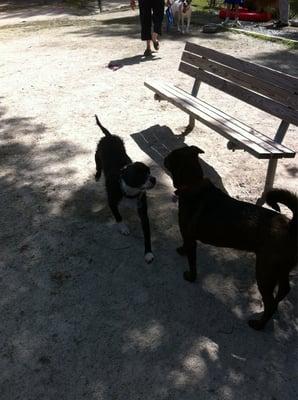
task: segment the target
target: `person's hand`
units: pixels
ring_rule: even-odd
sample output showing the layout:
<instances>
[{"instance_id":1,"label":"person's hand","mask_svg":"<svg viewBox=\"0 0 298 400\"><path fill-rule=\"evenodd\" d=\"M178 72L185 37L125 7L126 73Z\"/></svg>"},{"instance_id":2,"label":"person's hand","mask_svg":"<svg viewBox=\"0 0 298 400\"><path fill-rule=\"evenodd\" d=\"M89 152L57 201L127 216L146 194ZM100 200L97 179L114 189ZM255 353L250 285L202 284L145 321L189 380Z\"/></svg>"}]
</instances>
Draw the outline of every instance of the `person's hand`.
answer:
<instances>
[{"instance_id":1,"label":"person's hand","mask_svg":"<svg viewBox=\"0 0 298 400\"><path fill-rule=\"evenodd\" d=\"M136 6L136 1L134 0L130 0L130 6L132 10L135 10Z\"/></svg>"}]
</instances>

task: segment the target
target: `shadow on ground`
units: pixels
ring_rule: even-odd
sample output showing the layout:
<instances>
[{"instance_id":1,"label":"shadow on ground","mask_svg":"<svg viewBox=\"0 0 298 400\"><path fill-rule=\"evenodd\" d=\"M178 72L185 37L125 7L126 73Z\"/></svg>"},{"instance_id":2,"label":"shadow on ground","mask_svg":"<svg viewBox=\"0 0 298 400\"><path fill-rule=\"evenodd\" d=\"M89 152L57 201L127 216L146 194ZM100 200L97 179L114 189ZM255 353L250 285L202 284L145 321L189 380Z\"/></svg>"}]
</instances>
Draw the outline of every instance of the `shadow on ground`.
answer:
<instances>
[{"instance_id":1,"label":"shadow on ground","mask_svg":"<svg viewBox=\"0 0 298 400\"><path fill-rule=\"evenodd\" d=\"M121 36L125 35L129 38L139 38L140 34L140 24L138 15L131 15L118 17L114 17L111 13L111 17L97 22L96 24L93 23L87 27L71 32L73 34L78 34L85 37L98 36ZM227 40L231 40L227 32L225 31L218 32L217 34L208 34L200 32L199 27L214 20L214 16L205 13L195 12L193 14L193 20L192 31L188 34L182 34L178 32L176 27L172 26L169 32L166 32L166 26L165 19L163 25L163 33L162 35L163 39L170 39L174 41L184 41L190 39L191 37L214 38L223 37Z\"/></svg>"},{"instance_id":2,"label":"shadow on ground","mask_svg":"<svg viewBox=\"0 0 298 400\"><path fill-rule=\"evenodd\" d=\"M63 1L37 0L31 0L27 1L23 0L7 0L0 3L0 19L4 20L13 17L11 16L25 19L30 17L45 16L53 17L66 14L72 16L86 16L92 14L96 11L96 7L80 7L72 6L70 2Z\"/></svg>"},{"instance_id":3,"label":"shadow on ground","mask_svg":"<svg viewBox=\"0 0 298 400\"><path fill-rule=\"evenodd\" d=\"M278 70L284 73L292 75L298 77L298 58L297 51L290 51L287 49L281 49L269 54L264 52L259 54L255 57L254 61L260 64L270 68ZM277 64L276 60L280 60Z\"/></svg>"},{"instance_id":4,"label":"shadow on ground","mask_svg":"<svg viewBox=\"0 0 298 400\"><path fill-rule=\"evenodd\" d=\"M35 138L50 134L47 127L34 124L34 120L20 117L5 119L6 108L1 106L0 145L1 172L0 177L1 199L0 203L1 247L0 278L1 335L0 382L1 395L6 399L117 399L198 399L224 398L231 399L253 399L295 398L295 370L293 366L296 336L295 325L297 314L293 306L298 297L294 290L283 304L281 315L261 334L247 328L245 320L251 312L250 306L257 303L254 284L253 257L246 254L198 245L200 279L193 285L182 280L182 273L187 263L174 252L179 238L176 221L176 208L169 200L171 189L165 184L163 171L152 161L152 168L160 184L149 196L155 258L153 265L146 265L143 260L143 241L138 219L132 210L127 214L134 233L129 237L123 237L113 230L104 195L103 181L96 185L91 176L89 181L76 189L73 181L74 171L65 166L73 157L86 156L83 150L64 140L43 148ZM132 136L139 145L147 133L158 128L153 127ZM167 127L157 130L172 140L176 140Z\"/></svg>"},{"instance_id":5,"label":"shadow on ground","mask_svg":"<svg viewBox=\"0 0 298 400\"><path fill-rule=\"evenodd\" d=\"M169 154L173 150L185 146L184 137L183 135L175 135L169 127L165 126L155 125L145 130L131 135L140 148L142 150L163 169L163 161L165 156ZM205 160L200 159L200 163L202 167L205 176L209 178L217 187L227 193L226 189L225 189L221 178L215 169L204 161Z\"/></svg>"}]
</instances>

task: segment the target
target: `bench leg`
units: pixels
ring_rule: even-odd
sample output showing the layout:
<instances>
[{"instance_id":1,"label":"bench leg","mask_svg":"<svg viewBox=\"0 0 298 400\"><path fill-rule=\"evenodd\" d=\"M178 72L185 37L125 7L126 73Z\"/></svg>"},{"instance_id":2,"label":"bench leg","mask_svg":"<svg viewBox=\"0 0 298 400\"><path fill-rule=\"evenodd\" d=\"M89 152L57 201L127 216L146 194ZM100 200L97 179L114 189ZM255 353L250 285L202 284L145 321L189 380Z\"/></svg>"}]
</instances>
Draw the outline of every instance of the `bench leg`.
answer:
<instances>
[{"instance_id":1,"label":"bench leg","mask_svg":"<svg viewBox=\"0 0 298 400\"><path fill-rule=\"evenodd\" d=\"M256 204L261 206L262 205L265 203L265 200L267 192L271 189L272 189L274 181L277 165L277 159L273 159L269 161L268 165L267 172L264 189L261 197L257 200Z\"/></svg>"},{"instance_id":2,"label":"bench leg","mask_svg":"<svg viewBox=\"0 0 298 400\"><path fill-rule=\"evenodd\" d=\"M259 205L263 205L265 202L265 200L267 192L273 188L274 181L277 165L278 159L270 159L268 165L267 172L264 189L262 194L260 198L257 200L256 204ZM282 139L283 140L289 126L289 122L282 121L279 127L275 136L274 141L277 143L282 143Z\"/></svg>"},{"instance_id":3,"label":"bench leg","mask_svg":"<svg viewBox=\"0 0 298 400\"><path fill-rule=\"evenodd\" d=\"M189 123L188 125L182 134L184 136L185 136L191 132L194 129L195 125L195 119L194 117L190 115L189 118ZM196 78L193 86L192 91L192 93L191 91L192 96L196 97L198 93L200 87L201 81L197 79Z\"/></svg>"}]
</instances>

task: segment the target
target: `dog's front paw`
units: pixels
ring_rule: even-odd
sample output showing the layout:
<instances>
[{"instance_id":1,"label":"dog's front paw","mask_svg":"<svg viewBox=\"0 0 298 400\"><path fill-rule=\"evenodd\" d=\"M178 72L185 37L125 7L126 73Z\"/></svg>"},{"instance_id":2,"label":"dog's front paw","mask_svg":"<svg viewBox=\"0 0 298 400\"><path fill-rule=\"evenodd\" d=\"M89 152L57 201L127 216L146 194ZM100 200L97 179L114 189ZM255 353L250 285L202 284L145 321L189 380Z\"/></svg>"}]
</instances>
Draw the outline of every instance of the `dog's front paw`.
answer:
<instances>
[{"instance_id":1,"label":"dog's front paw","mask_svg":"<svg viewBox=\"0 0 298 400\"><path fill-rule=\"evenodd\" d=\"M187 254L186 250L185 250L184 246L182 246L177 248L176 249L177 253L182 256L186 256Z\"/></svg>"},{"instance_id":2,"label":"dog's front paw","mask_svg":"<svg viewBox=\"0 0 298 400\"><path fill-rule=\"evenodd\" d=\"M194 282L196 279L196 274L189 271L185 271L183 275L184 279L190 282Z\"/></svg>"},{"instance_id":3,"label":"dog's front paw","mask_svg":"<svg viewBox=\"0 0 298 400\"><path fill-rule=\"evenodd\" d=\"M152 252L149 252L145 254L144 258L146 262L147 263L149 264L150 263L154 260L154 256Z\"/></svg>"},{"instance_id":4,"label":"dog's front paw","mask_svg":"<svg viewBox=\"0 0 298 400\"><path fill-rule=\"evenodd\" d=\"M117 224L118 228L118 230L121 234L126 236L130 234L130 231L128 227L125 223L124 223L121 222Z\"/></svg>"},{"instance_id":5,"label":"dog's front paw","mask_svg":"<svg viewBox=\"0 0 298 400\"><path fill-rule=\"evenodd\" d=\"M263 329L265 325L263 321L261 320L263 319L258 320L256 319L252 319L248 321L248 325L252 328L256 330L261 330Z\"/></svg>"}]
</instances>

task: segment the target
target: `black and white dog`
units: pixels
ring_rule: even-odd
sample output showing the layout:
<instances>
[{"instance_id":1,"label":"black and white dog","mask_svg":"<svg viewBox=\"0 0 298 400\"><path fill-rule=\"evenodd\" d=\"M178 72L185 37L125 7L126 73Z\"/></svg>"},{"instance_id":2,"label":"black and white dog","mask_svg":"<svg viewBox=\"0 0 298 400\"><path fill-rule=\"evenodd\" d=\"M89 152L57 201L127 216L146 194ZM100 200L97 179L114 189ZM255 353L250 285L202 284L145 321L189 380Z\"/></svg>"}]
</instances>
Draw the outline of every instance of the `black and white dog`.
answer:
<instances>
[{"instance_id":1,"label":"black and white dog","mask_svg":"<svg viewBox=\"0 0 298 400\"><path fill-rule=\"evenodd\" d=\"M96 114L95 116L97 124L106 136L99 141L95 155L96 169L96 173L95 178L97 182L100 179L102 170L104 172L106 189L108 198L108 203L117 223L120 233L127 235L130 233L128 227L122 221L122 217L119 211L119 204L125 199L135 204L140 218L144 236L145 254L145 261L148 263L152 262L154 257L151 248L151 240L150 227L147 209L147 204L146 191L154 187L156 183L156 179L150 173L150 168L141 162L133 162L127 154L122 139L116 135L112 135L107 129L102 126Z\"/></svg>"}]
</instances>

